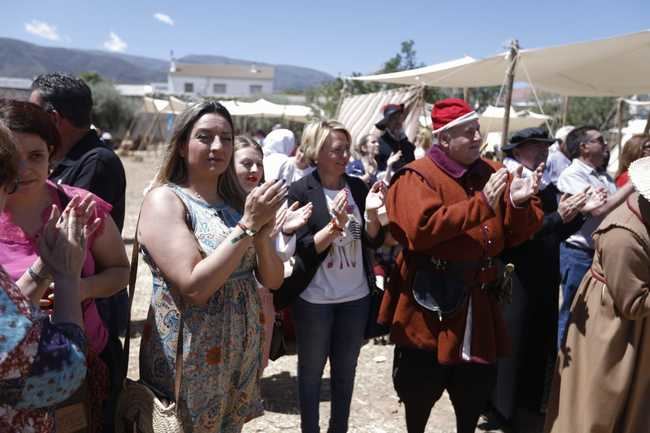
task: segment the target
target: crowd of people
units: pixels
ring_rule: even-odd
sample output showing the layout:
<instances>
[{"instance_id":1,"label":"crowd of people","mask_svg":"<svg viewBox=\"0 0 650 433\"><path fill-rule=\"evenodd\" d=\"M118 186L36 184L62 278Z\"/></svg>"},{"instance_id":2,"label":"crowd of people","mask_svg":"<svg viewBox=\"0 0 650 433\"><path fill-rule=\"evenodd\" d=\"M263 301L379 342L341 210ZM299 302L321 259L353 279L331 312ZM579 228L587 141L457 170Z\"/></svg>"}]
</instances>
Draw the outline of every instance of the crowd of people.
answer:
<instances>
[{"instance_id":1,"label":"crowd of people","mask_svg":"<svg viewBox=\"0 0 650 433\"><path fill-rule=\"evenodd\" d=\"M502 149L502 163L481 156L482 138L478 113L461 98L437 100L431 112L432 129L422 128L411 144L402 127L407 108L402 104L385 105L373 130L355 142L345 125L331 119L308 122L297 141L293 131L281 127L258 137L238 135L228 109L213 100L193 104L178 117L159 169L142 203L136 236L141 254L154 279L140 350L140 379L158 398L175 403L175 415L187 433L240 433L245 423L264 414L260 382L282 322L293 321L297 348L297 384L302 433L320 433L319 407L322 378L328 360L331 372L331 410L327 432L347 432L357 364L363 343L385 331L394 345L393 386L405 410L405 431L423 433L433 407L446 390L452 400L458 433L474 433L481 415L517 432L650 432L646 317L650 309L650 135L633 136L622 149L615 181L606 172L610 149L596 126L563 127L552 137L544 127L515 131ZM55 72L34 79L30 101L0 100L0 431L55 432L61 423L83 420L84 431L111 433L120 421L116 407L126 374L122 341L127 327L129 264L121 234L124 222L126 178L120 159L91 127L92 94L83 80Z\"/></svg>"}]
</instances>

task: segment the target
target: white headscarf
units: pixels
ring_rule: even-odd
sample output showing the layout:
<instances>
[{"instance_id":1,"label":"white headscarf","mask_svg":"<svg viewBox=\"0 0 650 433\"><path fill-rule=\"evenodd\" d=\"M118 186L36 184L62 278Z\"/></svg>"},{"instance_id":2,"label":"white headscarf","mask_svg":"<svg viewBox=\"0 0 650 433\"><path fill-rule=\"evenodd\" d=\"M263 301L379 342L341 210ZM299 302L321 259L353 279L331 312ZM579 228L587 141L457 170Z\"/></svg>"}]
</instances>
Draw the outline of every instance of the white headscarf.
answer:
<instances>
[{"instance_id":1,"label":"white headscarf","mask_svg":"<svg viewBox=\"0 0 650 433\"><path fill-rule=\"evenodd\" d=\"M264 156L268 156L273 154L278 153L288 156L291 154L295 146L295 137L293 131L286 129L277 129L270 132L265 138L263 142L263 148Z\"/></svg>"}]
</instances>

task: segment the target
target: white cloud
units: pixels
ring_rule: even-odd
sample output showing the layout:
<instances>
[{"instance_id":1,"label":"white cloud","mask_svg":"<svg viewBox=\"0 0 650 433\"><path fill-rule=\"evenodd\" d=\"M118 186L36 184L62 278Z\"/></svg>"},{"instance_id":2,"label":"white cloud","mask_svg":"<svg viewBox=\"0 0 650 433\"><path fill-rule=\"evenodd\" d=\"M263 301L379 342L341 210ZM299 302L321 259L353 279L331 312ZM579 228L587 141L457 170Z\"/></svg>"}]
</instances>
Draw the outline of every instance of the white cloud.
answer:
<instances>
[{"instance_id":1,"label":"white cloud","mask_svg":"<svg viewBox=\"0 0 650 433\"><path fill-rule=\"evenodd\" d=\"M25 24L25 30L30 33L41 37L49 40L56 41L60 39L60 37L55 26L42 21L37 20L33 20L30 22Z\"/></svg>"},{"instance_id":2,"label":"white cloud","mask_svg":"<svg viewBox=\"0 0 650 433\"><path fill-rule=\"evenodd\" d=\"M126 42L119 37L116 33L110 31L109 39L104 42L104 47L108 50L114 52L121 52L125 51L128 46Z\"/></svg>"},{"instance_id":3,"label":"white cloud","mask_svg":"<svg viewBox=\"0 0 650 433\"><path fill-rule=\"evenodd\" d=\"M168 15L158 12L153 15L155 19L163 23L167 24L171 26L174 26L174 22L172 18Z\"/></svg>"}]
</instances>

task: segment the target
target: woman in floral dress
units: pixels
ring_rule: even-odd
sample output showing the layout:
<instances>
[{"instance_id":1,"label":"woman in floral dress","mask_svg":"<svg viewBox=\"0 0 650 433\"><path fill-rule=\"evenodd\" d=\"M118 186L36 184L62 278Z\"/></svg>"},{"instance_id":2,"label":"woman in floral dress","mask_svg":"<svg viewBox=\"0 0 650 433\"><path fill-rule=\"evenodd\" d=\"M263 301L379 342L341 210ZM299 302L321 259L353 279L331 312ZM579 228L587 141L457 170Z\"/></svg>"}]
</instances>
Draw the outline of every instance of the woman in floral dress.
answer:
<instances>
[{"instance_id":1,"label":"woman in floral dress","mask_svg":"<svg viewBox=\"0 0 650 433\"><path fill-rule=\"evenodd\" d=\"M275 214L285 200L287 191L282 182L267 182L256 188L246 197L238 184L233 165L233 125L228 111L217 102L204 102L187 109L178 119L166 156L155 182L156 187L149 192L143 204L138 234L144 257L153 274L153 293L140 351L140 374L142 379L168 400L173 400L177 341L182 319L183 363L179 401L176 402L185 432L208 433L240 432L246 421L263 414L260 392L263 317L255 279L268 288L278 288L283 281L282 263L276 253L270 236L275 222Z\"/></svg>"}]
</instances>

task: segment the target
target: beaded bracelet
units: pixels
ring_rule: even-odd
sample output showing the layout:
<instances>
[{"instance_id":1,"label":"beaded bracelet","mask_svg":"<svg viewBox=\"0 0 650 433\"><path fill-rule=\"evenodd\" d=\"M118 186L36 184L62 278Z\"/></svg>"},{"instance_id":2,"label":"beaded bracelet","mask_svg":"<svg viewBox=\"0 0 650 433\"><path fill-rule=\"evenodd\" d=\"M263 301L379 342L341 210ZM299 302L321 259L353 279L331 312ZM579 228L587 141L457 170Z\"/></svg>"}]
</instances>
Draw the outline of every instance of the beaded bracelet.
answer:
<instances>
[{"instance_id":1,"label":"beaded bracelet","mask_svg":"<svg viewBox=\"0 0 650 433\"><path fill-rule=\"evenodd\" d=\"M50 276L48 274L44 275L40 274L31 267L34 265L30 265L27 270L28 274L36 283L40 283L49 280Z\"/></svg>"}]
</instances>

